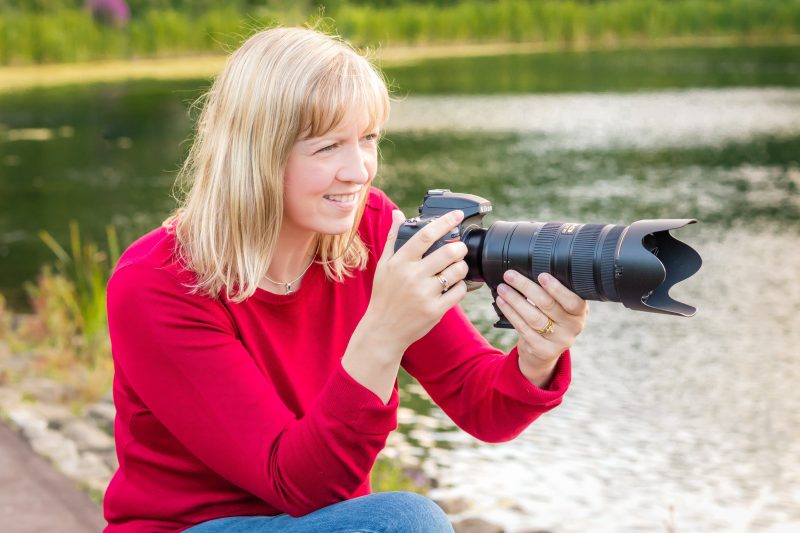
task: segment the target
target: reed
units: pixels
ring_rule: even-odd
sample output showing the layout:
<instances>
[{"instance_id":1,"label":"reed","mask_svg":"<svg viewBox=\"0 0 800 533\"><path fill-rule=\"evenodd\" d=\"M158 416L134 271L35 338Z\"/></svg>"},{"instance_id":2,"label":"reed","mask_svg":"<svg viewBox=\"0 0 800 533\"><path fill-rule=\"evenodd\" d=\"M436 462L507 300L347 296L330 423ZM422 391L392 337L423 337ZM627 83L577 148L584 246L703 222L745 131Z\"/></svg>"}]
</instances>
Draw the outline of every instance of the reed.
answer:
<instances>
[{"instance_id":1,"label":"reed","mask_svg":"<svg viewBox=\"0 0 800 533\"><path fill-rule=\"evenodd\" d=\"M57 297L59 303L72 313L78 331L83 336L93 338L106 333L106 286L112 269L119 257L119 244L114 226L106 226L107 250L101 250L98 244L92 241L82 242L79 225L75 220L69 222L70 244L68 253L47 231L41 231L39 235L42 241L56 256L56 273L49 274L49 278L58 274L67 282L68 290L61 291ZM36 300L41 291L34 285L28 285L27 290L32 299Z\"/></svg>"},{"instance_id":2,"label":"reed","mask_svg":"<svg viewBox=\"0 0 800 533\"><path fill-rule=\"evenodd\" d=\"M0 320L0 329L11 352L28 354L30 360L15 379L30 375L47 377L65 385L72 391L69 401L78 406L97 400L108 391L113 375L113 366L108 335L106 305L106 286L112 270L119 257L119 245L115 229L111 226L106 227L106 245L102 248L95 241L82 239L78 222L71 221L69 225L69 245L66 250L46 231L40 232L40 238L55 256L54 264L43 266L35 282L25 284L25 289L30 299L33 311L32 315L20 317L16 326L11 328L9 319ZM5 314L0 305L0 319Z\"/></svg>"},{"instance_id":3,"label":"reed","mask_svg":"<svg viewBox=\"0 0 800 533\"><path fill-rule=\"evenodd\" d=\"M610 0L598 2L546 0L500 0L493 2L469 0L448 5L394 2L390 7L332 2L327 13L342 36L361 46L394 46L499 42L527 42L566 48L590 46L613 46L679 40L701 43L705 40L723 38L743 42L779 42L800 36L800 0ZM191 9L135 9L133 17L125 27L98 24L83 10L66 7L53 11L30 12L17 9L5 9L0 16L0 64L26 64L227 52L260 28L278 23L294 25L320 18L312 2L276 3L279 7L244 10L243 3L234 2L205 10ZM172 2L163 2L158 5L179 5Z\"/></svg>"}]
</instances>

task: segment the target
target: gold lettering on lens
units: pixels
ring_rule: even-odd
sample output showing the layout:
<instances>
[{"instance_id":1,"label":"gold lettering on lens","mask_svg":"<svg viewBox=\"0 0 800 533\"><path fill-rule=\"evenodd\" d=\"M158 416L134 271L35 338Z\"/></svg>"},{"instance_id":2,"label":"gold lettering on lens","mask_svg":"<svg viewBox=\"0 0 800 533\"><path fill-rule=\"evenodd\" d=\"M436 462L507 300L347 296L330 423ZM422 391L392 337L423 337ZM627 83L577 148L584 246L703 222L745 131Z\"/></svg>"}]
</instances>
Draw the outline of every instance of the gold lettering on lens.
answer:
<instances>
[{"instance_id":1,"label":"gold lettering on lens","mask_svg":"<svg viewBox=\"0 0 800 533\"><path fill-rule=\"evenodd\" d=\"M562 228L561 233L564 234L570 234L574 233L577 228L578 228L579 224L565 224Z\"/></svg>"}]
</instances>

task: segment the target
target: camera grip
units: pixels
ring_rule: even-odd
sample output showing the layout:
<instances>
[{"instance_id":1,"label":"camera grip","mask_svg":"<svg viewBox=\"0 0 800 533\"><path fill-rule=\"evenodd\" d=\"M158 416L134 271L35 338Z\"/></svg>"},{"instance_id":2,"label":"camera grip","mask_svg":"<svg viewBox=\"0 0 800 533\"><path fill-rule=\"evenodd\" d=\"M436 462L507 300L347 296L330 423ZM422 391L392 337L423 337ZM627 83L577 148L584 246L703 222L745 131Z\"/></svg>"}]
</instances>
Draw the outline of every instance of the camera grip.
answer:
<instances>
[{"instance_id":1,"label":"camera grip","mask_svg":"<svg viewBox=\"0 0 800 533\"><path fill-rule=\"evenodd\" d=\"M497 297L497 293L495 288L491 288L492 298L492 305L495 311L498 316L499 320L492 325L496 328L509 329L513 329L513 325L508 321L502 312L497 305L496 301Z\"/></svg>"}]
</instances>

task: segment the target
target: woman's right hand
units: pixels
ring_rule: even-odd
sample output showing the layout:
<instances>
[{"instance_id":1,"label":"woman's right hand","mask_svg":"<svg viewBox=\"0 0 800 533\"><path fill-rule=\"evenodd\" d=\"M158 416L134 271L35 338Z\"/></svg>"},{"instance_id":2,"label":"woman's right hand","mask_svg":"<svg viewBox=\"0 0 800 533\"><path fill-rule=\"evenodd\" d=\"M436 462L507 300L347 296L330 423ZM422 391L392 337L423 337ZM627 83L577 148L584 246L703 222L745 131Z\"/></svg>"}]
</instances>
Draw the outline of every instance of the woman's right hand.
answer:
<instances>
[{"instance_id":1,"label":"woman's right hand","mask_svg":"<svg viewBox=\"0 0 800 533\"><path fill-rule=\"evenodd\" d=\"M396 253L394 249L399 229L405 218L401 211L394 209L392 224L384 249L376 268L370 302L361 324L368 327L390 346L402 353L407 347L430 331L446 312L463 299L467 291L464 279L468 271L468 264L463 260L469 250L463 242L448 243L423 258L423 254L438 240L455 227L463 218L463 212L458 209L436 219L415 234ZM443 293L443 285L437 275L446 278L448 289Z\"/></svg>"}]
</instances>

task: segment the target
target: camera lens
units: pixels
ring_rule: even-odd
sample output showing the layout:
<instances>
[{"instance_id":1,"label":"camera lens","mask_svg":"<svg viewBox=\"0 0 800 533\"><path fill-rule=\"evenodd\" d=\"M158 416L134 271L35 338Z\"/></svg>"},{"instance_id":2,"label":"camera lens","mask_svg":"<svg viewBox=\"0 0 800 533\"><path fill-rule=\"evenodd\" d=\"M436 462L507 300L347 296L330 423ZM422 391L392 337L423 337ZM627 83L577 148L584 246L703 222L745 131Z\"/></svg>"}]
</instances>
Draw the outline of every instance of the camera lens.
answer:
<instances>
[{"instance_id":1,"label":"camera lens","mask_svg":"<svg viewBox=\"0 0 800 533\"><path fill-rule=\"evenodd\" d=\"M578 224L555 222L542 223L534 222L507 222L499 221L492 225L483 236L480 271L485 281L494 287L502 281L503 271L513 269L534 280L543 272L549 273L584 299L608 301L620 301L615 285L615 259L619 243L627 225Z\"/></svg>"},{"instance_id":2,"label":"camera lens","mask_svg":"<svg viewBox=\"0 0 800 533\"><path fill-rule=\"evenodd\" d=\"M656 219L640 220L628 225L522 221L518 222L496 221L488 228L483 227L483 217L492 211L491 202L478 196L441 189L429 191L419 209L419 220L429 222L435 218L456 209L464 211L464 220L459 227L460 237L467 247L466 262L469 268L465 280L470 290L478 289L484 281L497 299L496 290L507 270L512 269L533 280L545 272L554 276L566 287L585 299L620 302L627 308L642 311L692 317L696 311L694 307L675 300L669 295L670 289L677 283L690 277L700 269L703 261L695 249L672 236L670 231L695 223L696 219ZM399 230L395 246L396 251L419 230L420 224L405 223ZM500 319L494 327L512 327L494 302L494 307ZM449 241L440 239L426 254Z\"/></svg>"}]
</instances>

